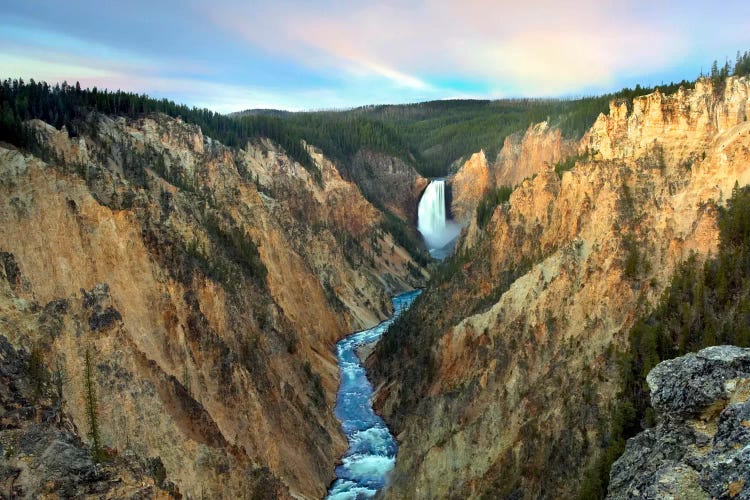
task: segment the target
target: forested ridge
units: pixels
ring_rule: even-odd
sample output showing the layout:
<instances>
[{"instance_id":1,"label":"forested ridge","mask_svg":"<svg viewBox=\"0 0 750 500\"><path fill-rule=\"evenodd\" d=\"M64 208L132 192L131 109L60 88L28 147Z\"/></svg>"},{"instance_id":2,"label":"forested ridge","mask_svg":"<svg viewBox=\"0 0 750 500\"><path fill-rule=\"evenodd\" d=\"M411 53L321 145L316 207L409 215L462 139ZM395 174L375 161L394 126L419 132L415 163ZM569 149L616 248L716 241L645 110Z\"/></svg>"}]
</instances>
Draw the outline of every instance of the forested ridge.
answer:
<instances>
[{"instance_id":1,"label":"forested ridge","mask_svg":"<svg viewBox=\"0 0 750 500\"><path fill-rule=\"evenodd\" d=\"M635 97L652 93L657 89L666 94L676 92L679 87L692 88L694 81L684 81L649 87L637 86L597 96L563 99L442 100L410 104L365 106L346 111L333 112L285 113L277 116L293 124L301 136L311 138L309 142L318 145L312 137L316 134L326 136L328 141L343 142L361 147L376 147L383 151L398 155L412 163L422 175L429 177L444 176L456 160L483 149L490 159L494 158L508 135L524 130L534 123L549 120L551 125L558 127L566 138L579 138L592 126L599 114L608 112L609 101L620 99L630 103ZM715 60L708 77L720 84L730 75L741 76L750 75L750 52L738 53L734 65L727 60L721 68ZM379 138L364 140L353 128L340 125L356 123L361 120L369 123L373 120L385 126L377 132Z\"/></svg>"},{"instance_id":2,"label":"forested ridge","mask_svg":"<svg viewBox=\"0 0 750 500\"><path fill-rule=\"evenodd\" d=\"M316 181L321 182L321 174L297 135L279 117L266 115L231 117L209 110L177 104L167 99L154 99L146 95L119 91L100 90L96 88L82 89L78 83L73 86L66 83L52 85L42 82L5 79L0 87L0 139L24 147L32 147L33 137L25 128L23 122L32 119L40 119L58 128L65 126L72 136L77 135L78 126L89 112L97 112L112 116L141 117L151 113L161 113L200 126L204 134L231 147L244 147L250 139L264 137L271 139L278 144L294 159L310 171Z\"/></svg>"},{"instance_id":3,"label":"forested ridge","mask_svg":"<svg viewBox=\"0 0 750 500\"><path fill-rule=\"evenodd\" d=\"M364 148L399 157L416 168L423 175L429 177L446 175L456 160L483 149L489 158L494 158L507 135L524 130L533 123L548 120L567 137L578 138L592 125L599 114L606 112L610 101L616 99L630 100L658 89L665 93L675 92L680 86L691 87L694 83L687 81L654 87L636 87L598 96L566 99L443 100L411 104L366 106L344 111L288 112L273 110L257 110L227 115L130 92L82 88L78 85L5 79L0 86L0 139L22 146L32 139L24 132L23 121L38 118L58 128L65 126L72 135L76 135L76 126L86 114L94 111L109 115L136 118L152 113L161 113L200 126L204 134L232 147L244 147L248 140L263 137L273 140L321 182L320 173L301 141L317 147L338 163L345 177L351 157ZM709 76L719 83L731 74L750 75L750 52L738 53L734 66L727 62L720 68L715 61Z\"/></svg>"},{"instance_id":4,"label":"forested ridge","mask_svg":"<svg viewBox=\"0 0 750 500\"><path fill-rule=\"evenodd\" d=\"M320 148L330 156L345 163L360 149L367 148L400 157L412 165L425 177L446 176L455 161L483 149L489 158L494 158L508 135L524 130L532 124L547 120L567 137L580 138L593 124L600 113L607 112L610 101L614 99L628 99L653 92L655 88L637 87L599 96L575 99L442 100L411 104L366 106L344 111L299 112L276 115L301 137ZM689 87L694 84L686 81L659 87L663 92L674 92L681 86ZM240 113L241 117L272 116L266 111Z\"/></svg>"}]
</instances>

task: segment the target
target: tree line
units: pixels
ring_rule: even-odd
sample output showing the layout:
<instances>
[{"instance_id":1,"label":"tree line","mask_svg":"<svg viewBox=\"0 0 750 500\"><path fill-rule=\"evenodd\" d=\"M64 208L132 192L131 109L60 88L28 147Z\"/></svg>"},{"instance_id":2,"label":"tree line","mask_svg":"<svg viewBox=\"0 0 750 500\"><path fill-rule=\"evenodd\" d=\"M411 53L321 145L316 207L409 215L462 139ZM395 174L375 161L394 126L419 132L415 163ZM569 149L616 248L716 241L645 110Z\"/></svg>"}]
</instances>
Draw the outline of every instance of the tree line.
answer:
<instances>
[{"instance_id":1,"label":"tree line","mask_svg":"<svg viewBox=\"0 0 750 500\"><path fill-rule=\"evenodd\" d=\"M445 100L411 104L366 106L344 111L300 112L279 114L280 119L294 126L297 134L320 147L331 156L346 163L360 148L373 149L401 157L427 178L447 175L456 161L482 149L490 159L496 156L507 136L526 129L532 124L548 120L550 124L559 128L565 137L580 138L593 124L600 113L607 113L611 99L630 101L635 97L653 92L656 88L637 85L634 89L626 88L614 93L573 99L554 99L534 98L491 100ZM692 82L683 81L657 87L664 93L675 92L680 86L691 87Z\"/></svg>"},{"instance_id":2,"label":"tree line","mask_svg":"<svg viewBox=\"0 0 750 500\"><path fill-rule=\"evenodd\" d=\"M231 117L205 109L176 104L172 100L151 98L146 95L120 91L100 90L96 88L82 89L79 83L70 86L65 82L52 86L44 82L5 79L0 86L0 139L27 148L33 140L23 123L28 120L39 119L59 128L65 126L72 136L78 135L79 127L89 113L96 112L112 116L121 116L137 118L153 113L161 113L199 126L205 134L230 147L244 148L248 141L255 138L266 137L280 145L288 155L305 167L317 181L321 182L321 173L303 145L300 136L278 117L261 115L255 116Z\"/></svg>"},{"instance_id":3,"label":"tree line","mask_svg":"<svg viewBox=\"0 0 750 500\"><path fill-rule=\"evenodd\" d=\"M81 88L78 82L74 85L6 79L0 86L0 138L22 146L30 140L22 125L25 120L38 118L59 128L64 125L73 136L77 133L76 122L92 111L114 116L140 117L152 113L161 113L200 126L204 133L230 147L244 147L248 140L265 136L280 145L288 155L305 167L318 182L322 182L321 175L302 141L320 148L326 155L335 160L346 177L353 156L363 148L399 157L416 168L424 177L446 176L456 161L483 148L490 159L497 154L507 136L526 129L532 124L547 120L569 138L579 138L591 127L599 114L607 112L610 101L620 99L629 103L633 98L659 90L665 93L673 93L680 87L692 88L694 82L685 81L650 87L637 86L606 94L570 99L443 100L411 104L366 106L344 111L288 112L257 110L228 115L129 92ZM750 76L750 52L738 53L734 65L727 61L721 69L715 61L709 77L716 82L723 82L729 75Z\"/></svg>"},{"instance_id":4,"label":"tree line","mask_svg":"<svg viewBox=\"0 0 750 500\"><path fill-rule=\"evenodd\" d=\"M746 76L750 75L750 51L746 51L742 53L738 50L734 65L731 64L727 58L724 65L720 67L717 60L713 62L710 73L708 77L716 84L724 82L728 76Z\"/></svg>"}]
</instances>

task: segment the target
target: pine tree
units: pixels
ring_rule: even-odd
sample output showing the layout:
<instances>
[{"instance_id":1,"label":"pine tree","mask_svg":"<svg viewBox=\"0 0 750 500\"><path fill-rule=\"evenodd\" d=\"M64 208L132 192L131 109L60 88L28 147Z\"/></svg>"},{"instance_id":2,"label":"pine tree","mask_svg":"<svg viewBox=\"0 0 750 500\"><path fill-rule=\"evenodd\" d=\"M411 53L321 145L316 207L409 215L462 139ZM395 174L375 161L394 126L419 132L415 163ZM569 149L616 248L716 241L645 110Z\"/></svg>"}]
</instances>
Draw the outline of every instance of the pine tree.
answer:
<instances>
[{"instance_id":1,"label":"pine tree","mask_svg":"<svg viewBox=\"0 0 750 500\"><path fill-rule=\"evenodd\" d=\"M35 403L36 403L43 397L48 379L48 375L42 352L38 345L34 345L31 350L27 367L27 373L29 377L33 391L32 396Z\"/></svg>"},{"instance_id":2,"label":"pine tree","mask_svg":"<svg viewBox=\"0 0 750 500\"><path fill-rule=\"evenodd\" d=\"M94 460L98 462L102 460L103 456L98 424L98 406L93 378L90 352L88 347L85 354L84 379L84 385L86 404L86 413L89 425L89 438L91 439L92 453Z\"/></svg>"},{"instance_id":3,"label":"pine tree","mask_svg":"<svg viewBox=\"0 0 750 500\"><path fill-rule=\"evenodd\" d=\"M51 379L54 388L53 399L55 413L58 424L62 424L64 417L64 399L63 388L65 383L67 383L68 379L65 374L62 364L58 361L55 366L55 370L52 372Z\"/></svg>"},{"instance_id":4,"label":"pine tree","mask_svg":"<svg viewBox=\"0 0 750 500\"><path fill-rule=\"evenodd\" d=\"M187 365L187 361L186 359L186 363L183 367L183 385L187 393L191 395L190 378Z\"/></svg>"}]
</instances>

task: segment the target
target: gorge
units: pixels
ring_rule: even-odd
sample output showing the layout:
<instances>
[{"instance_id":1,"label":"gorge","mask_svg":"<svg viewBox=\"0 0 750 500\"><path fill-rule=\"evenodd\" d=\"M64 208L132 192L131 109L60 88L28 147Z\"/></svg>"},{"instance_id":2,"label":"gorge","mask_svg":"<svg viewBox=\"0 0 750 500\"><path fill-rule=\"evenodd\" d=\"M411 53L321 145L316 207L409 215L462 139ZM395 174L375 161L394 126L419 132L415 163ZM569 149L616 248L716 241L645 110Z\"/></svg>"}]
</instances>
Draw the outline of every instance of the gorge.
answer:
<instances>
[{"instance_id":1,"label":"gorge","mask_svg":"<svg viewBox=\"0 0 750 500\"><path fill-rule=\"evenodd\" d=\"M84 386L96 388L98 440L109 449L162 465L150 488L170 488L183 495L216 497L249 495L322 497L334 476L333 464L347 446L333 411L339 372L333 347L346 333L372 326L391 315L389 296L423 284L425 273L384 227L384 216L319 152L309 149L324 185L270 141L258 140L233 150L203 135L200 128L159 114L132 120L90 112L77 125L77 137L36 120L27 124L39 148L36 156L6 144L0 146L0 225L4 278L0 282L0 333L14 344L44 357L43 366L65 373L61 399L42 373L38 376L42 400L63 405L61 419L85 433L88 427ZM40 478L22 457L12 457L7 466L20 475L13 487L33 497L48 488L55 492L71 478ZM16 448L33 428L11 426L2 446ZM85 357L94 359L90 376L84 376Z\"/></svg>"},{"instance_id":2,"label":"gorge","mask_svg":"<svg viewBox=\"0 0 750 500\"><path fill-rule=\"evenodd\" d=\"M626 496L641 486L660 492L659 477L673 478L657 449L643 464L636 448L686 433L707 452L678 449L691 468L688 487L670 483L672 493L749 494L736 468L722 475L721 456L740 462L746 445L747 352L728 347L709 350L665 365L658 363L717 343L750 344L750 191L750 81L745 74L578 100L419 103L335 112L221 115L139 95L5 81L0 96L0 392L2 397L0 491L10 497L74 496L208 498L593 498ZM455 129L456 117L496 117L488 143L456 142L478 134ZM679 409L693 372L705 365L717 373L700 386L712 397ZM409 141L416 133L445 138L440 144ZM708 460L704 475L691 457ZM731 436L732 450L727 450L721 436Z\"/></svg>"},{"instance_id":3,"label":"gorge","mask_svg":"<svg viewBox=\"0 0 750 500\"><path fill-rule=\"evenodd\" d=\"M677 268L693 254L700 264L718 249L722 211L737 188L750 182L749 86L747 78L730 77L720 85L705 78L668 96L658 91L629 101L613 100L608 114L601 114L577 146L580 156L569 169L542 163L531 177L521 182L506 201L496 204L484 228L472 221L457 249L414 306L383 337L370 361L376 387L375 405L399 439L399 457L387 492L390 498L510 496L515 498L605 496L611 457L623 452L625 436L647 423L646 414L635 416L635 405L616 403L632 389L620 383L633 376L635 391L659 357L653 350L631 366L628 358L640 343L631 345L630 328L657 305ZM673 344L670 327L663 336L652 330L647 342ZM710 316L684 308L682 314L709 322ZM687 295L680 295L670 302L676 310ZM634 404L649 396L637 389ZM731 335L728 341L745 342L741 335Z\"/></svg>"},{"instance_id":4,"label":"gorge","mask_svg":"<svg viewBox=\"0 0 750 500\"><path fill-rule=\"evenodd\" d=\"M397 449L397 443L382 419L373 412L371 401L373 390L359 358L358 350L364 346L377 342L390 325L408 308L421 291L413 291L393 297L393 306L394 312L391 318L368 330L351 334L337 343L338 361L341 377L335 409L336 417L341 421L343 431L349 442L349 448L342 459L343 463L336 468L336 480L331 487L326 498L333 500L338 499L361 498L371 497L386 485L387 476L395 464Z\"/></svg>"}]
</instances>

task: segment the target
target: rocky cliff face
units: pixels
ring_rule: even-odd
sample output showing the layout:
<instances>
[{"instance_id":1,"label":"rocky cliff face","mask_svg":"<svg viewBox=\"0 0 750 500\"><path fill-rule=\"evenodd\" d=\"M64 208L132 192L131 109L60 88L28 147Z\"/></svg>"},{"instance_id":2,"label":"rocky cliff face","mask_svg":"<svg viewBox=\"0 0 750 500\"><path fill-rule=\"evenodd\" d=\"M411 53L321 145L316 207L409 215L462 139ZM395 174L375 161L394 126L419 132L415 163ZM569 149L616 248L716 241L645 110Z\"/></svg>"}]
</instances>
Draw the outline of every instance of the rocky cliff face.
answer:
<instances>
[{"instance_id":1,"label":"rocky cliff face","mask_svg":"<svg viewBox=\"0 0 750 500\"><path fill-rule=\"evenodd\" d=\"M86 429L82 361L88 349L94 361L102 441L109 448L160 460L167 478L183 493L212 497L261 495L321 497L333 476L333 464L346 445L332 412L338 375L332 344L346 332L372 325L389 313L389 294L419 284L423 277L408 255L382 227L382 215L320 153L312 151L324 178L322 186L274 145L262 141L235 152L202 135L200 129L159 115L132 121L93 114L79 124L76 138L36 121L39 158L4 146L0 150L0 249L5 257L8 284L0 289L0 333L16 345L40 349L48 366L58 366L65 375L64 410L76 427Z\"/></svg>"},{"instance_id":2,"label":"rocky cliff face","mask_svg":"<svg viewBox=\"0 0 750 500\"><path fill-rule=\"evenodd\" d=\"M414 168L407 164L403 160L372 151L362 150L355 155L350 171L351 178L360 187L367 198L374 201L412 225L416 224L418 200L428 184L429 180L418 174Z\"/></svg>"},{"instance_id":3,"label":"rocky cliff face","mask_svg":"<svg viewBox=\"0 0 750 500\"><path fill-rule=\"evenodd\" d=\"M575 153L578 146L577 141L563 138L561 132L558 128L552 127L545 121L531 126L523 133L512 134L506 138L493 167L494 178L496 186L515 186L525 179L531 177L535 174Z\"/></svg>"},{"instance_id":4,"label":"rocky cliff face","mask_svg":"<svg viewBox=\"0 0 750 500\"><path fill-rule=\"evenodd\" d=\"M681 89L673 95L665 95L657 91L652 94L634 99L632 103L624 101L612 101L608 115L601 115L581 143L581 148L597 152L605 159L648 158L670 165L681 165L688 168L705 157L720 135L729 131L738 124L748 120L748 86L746 78L729 78L724 85L715 86L707 79L696 82L694 89Z\"/></svg>"},{"instance_id":5,"label":"rocky cliff face","mask_svg":"<svg viewBox=\"0 0 750 500\"><path fill-rule=\"evenodd\" d=\"M497 207L486 229L465 245L376 350L376 359L371 360L379 387L376 404L398 435L401 445L389 495L396 498L501 495L530 498L575 496L582 474L602 452L609 406L620 382L613 351L626 345L627 332L637 316L651 307L662 293L677 263L694 251L703 256L717 247L716 213L710 201L724 202L734 183L750 183L750 122L745 121L750 82L732 77L723 93L704 83L671 97L649 96L636 100L629 115L601 116L587 138L587 144L601 153L595 159L581 162L560 177L551 169L541 169L535 179L522 182L506 204ZM642 144L618 155L609 153L604 144L622 145L629 142ZM665 109L697 109L680 118ZM690 165L681 159L695 158Z\"/></svg>"},{"instance_id":6,"label":"rocky cliff face","mask_svg":"<svg viewBox=\"0 0 750 500\"><path fill-rule=\"evenodd\" d=\"M629 440L624 455L613 464L608 498L729 498L750 499L750 350L727 346L717 346L661 363L650 372L647 378L651 391L651 400L657 415L657 425Z\"/></svg>"},{"instance_id":7,"label":"rocky cliff face","mask_svg":"<svg viewBox=\"0 0 750 500\"><path fill-rule=\"evenodd\" d=\"M131 449L119 456L109 448L106 463L95 463L90 449L85 446L76 428L61 410L61 405L51 375L38 365L38 352L30 353L15 349L0 335L0 449L3 459L0 469L0 490L4 498L74 497L79 498L103 496L125 498L166 498L178 492L174 484L167 480L160 459L138 456ZM7 287L7 278L0 269L1 288Z\"/></svg>"},{"instance_id":8,"label":"rocky cliff face","mask_svg":"<svg viewBox=\"0 0 750 500\"><path fill-rule=\"evenodd\" d=\"M468 224L474 217L478 203L489 189L492 182L490 172L484 152L480 151L471 156L469 160L464 163L452 179L452 199L451 208L454 219L463 225Z\"/></svg>"},{"instance_id":9,"label":"rocky cliff face","mask_svg":"<svg viewBox=\"0 0 750 500\"><path fill-rule=\"evenodd\" d=\"M546 121L530 126L525 132L513 134L507 137L494 163L488 164L484 152L475 153L469 160L463 162L452 179L453 197L452 210L455 218L462 224L468 227L468 244L472 246L476 239L479 228L475 227L475 215L477 207L484 194L494 187L507 186L513 187L537 174L550 170L558 162L576 154L579 147L578 141L563 138L560 129L549 126Z\"/></svg>"}]
</instances>

